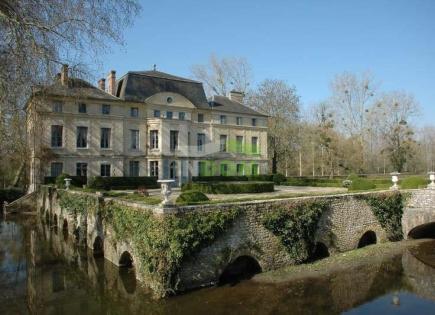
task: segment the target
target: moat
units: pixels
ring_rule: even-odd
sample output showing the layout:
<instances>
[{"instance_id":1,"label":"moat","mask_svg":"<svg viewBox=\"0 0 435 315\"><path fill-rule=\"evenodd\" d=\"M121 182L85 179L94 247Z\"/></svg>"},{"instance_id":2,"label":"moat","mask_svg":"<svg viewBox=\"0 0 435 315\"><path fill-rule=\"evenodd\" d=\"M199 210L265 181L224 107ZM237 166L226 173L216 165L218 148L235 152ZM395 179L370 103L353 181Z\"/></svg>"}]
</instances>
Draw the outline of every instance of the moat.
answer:
<instances>
[{"instance_id":1,"label":"moat","mask_svg":"<svg viewBox=\"0 0 435 315\"><path fill-rule=\"evenodd\" d=\"M335 314L345 312L352 314L435 314L435 241L423 242L383 259L375 258L362 264L349 265L344 272L332 271L321 276L308 275L295 280L272 283L258 281L256 277L233 284L196 290L182 295L160 300L153 299L150 291L144 288L135 278L134 269L119 268L83 247L76 246L72 237L55 228L38 224L34 216L21 218L15 217L0 222L0 241L2 245L0 255L0 314L205 314ZM393 246L400 247L402 243Z\"/></svg>"}]
</instances>

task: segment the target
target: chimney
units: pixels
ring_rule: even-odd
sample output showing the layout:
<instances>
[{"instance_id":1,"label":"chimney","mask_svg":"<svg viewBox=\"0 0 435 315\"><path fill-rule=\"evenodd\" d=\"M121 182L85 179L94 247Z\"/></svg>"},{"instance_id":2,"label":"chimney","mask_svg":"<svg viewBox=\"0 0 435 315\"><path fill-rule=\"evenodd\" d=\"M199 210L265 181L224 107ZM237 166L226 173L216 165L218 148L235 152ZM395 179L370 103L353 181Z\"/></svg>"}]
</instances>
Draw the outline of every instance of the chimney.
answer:
<instances>
[{"instance_id":1,"label":"chimney","mask_svg":"<svg viewBox=\"0 0 435 315\"><path fill-rule=\"evenodd\" d=\"M233 101L237 102L241 104L243 104L244 93L239 91L232 90L229 94L229 99Z\"/></svg>"},{"instance_id":2,"label":"chimney","mask_svg":"<svg viewBox=\"0 0 435 315\"><path fill-rule=\"evenodd\" d=\"M68 65L66 64L65 63L62 67L61 71L61 75L60 80L62 85L64 86L68 86Z\"/></svg>"},{"instance_id":3,"label":"chimney","mask_svg":"<svg viewBox=\"0 0 435 315\"><path fill-rule=\"evenodd\" d=\"M108 75L107 79L108 83L108 93L114 95L115 95L115 89L116 75L116 71L114 70L112 70Z\"/></svg>"},{"instance_id":4,"label":"chimney","mask_svg":"<svg viewBox=\"0 0 435 315\"><path fill-rule=\"evenodd\" d=\"M106 79L102 78L98 81L98 88L101 90L105 91L105 83Z\"/></svg>"}]
</instances>

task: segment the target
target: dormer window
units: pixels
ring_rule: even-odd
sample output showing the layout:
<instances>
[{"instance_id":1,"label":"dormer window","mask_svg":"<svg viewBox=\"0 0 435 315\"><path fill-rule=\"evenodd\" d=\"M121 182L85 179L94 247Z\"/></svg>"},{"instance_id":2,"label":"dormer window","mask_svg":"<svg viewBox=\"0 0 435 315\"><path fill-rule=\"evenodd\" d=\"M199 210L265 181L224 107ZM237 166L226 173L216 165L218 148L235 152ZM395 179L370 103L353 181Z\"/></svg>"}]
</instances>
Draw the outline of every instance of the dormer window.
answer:
<instances>
[{"instance_id":1,"label":"dormer window","mask_svg":"<svg viewBox=\"0 0 435 315\"><path fill-rule=\"evenodd\" d=\"M179 112L179 120L185 120L185 112Z\"/></svg>"},{"instance_id":2,"label":"dormer window","mask_svg":"<svg viewBox=\"0 0 435 315\"><path fill-rule=\"evenodd\" d=\"M257 126L257 119L256 118L252 118L252 126Z\"/></svg>"},{"instance_id":3,"label":"dormer window","mask_svg":"<svg viewBox=\"0 0 435 315\"><path fill-rule=\"evenodd\" d=\"M242 125L242 117L237 117L236 120L236 124L238 125Z\"/></svg>"},{"instance_id":4,"label":"dormer window","mask_svg":"<svg viewBox=\"0 0 435 315\"><path fill-rule=\"evenodd\" d=\"M160 118L161 114L160 110L154 110L153 114L154 118Z\"/></svg>"},{"instance_id":5,"label":"dormer window","mask_svg":"<svg viewBox=\"0 0 435 315\"><path fill-rule=\"evenodd\" d=\"M166 118L168 119L172 119L173 117L173 112L169 111L167 111L166 114Z\"/></svg>"},{"instance_id":6,"label":"dormer window","mask_svg":"<svg viewBox=\"0 0 435 315\"><path fill-rule=\"evenodd\" d=\"M131 107L130 112L131 117L138 117L139 115L139 109L136 107Z\"/></svg>"}]
</instances>

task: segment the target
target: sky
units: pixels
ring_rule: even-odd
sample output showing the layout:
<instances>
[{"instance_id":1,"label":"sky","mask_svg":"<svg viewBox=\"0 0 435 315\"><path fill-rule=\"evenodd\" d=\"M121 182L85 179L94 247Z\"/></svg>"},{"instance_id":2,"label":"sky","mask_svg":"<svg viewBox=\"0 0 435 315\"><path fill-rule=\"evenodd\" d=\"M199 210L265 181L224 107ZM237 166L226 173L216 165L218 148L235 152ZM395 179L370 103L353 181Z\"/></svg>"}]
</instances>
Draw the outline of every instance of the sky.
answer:
<instances>
[{"instance_id":1,"label":"sky","mask_svg":"<svg viewBox=\"0 0 435 315\"><path fill-rule=\"evenodd\" d=\"M280 79L295 86L305 107L330 96L329 84L335 75L346 71L358 73L369 71L373 74L382 91L401 90L414 94L421 107L420 125L432 124L435 113L435 0L287 0L250 1L246 0L167 0L142 1L142 9L133 26L124 30L125 47L113 46L102 58L103 68L100 76L104 76L113 68L119 75L136 70L151 70L155 63L158 70L180 76L191 77L191 65L206 63L212 53L220 57L234 56L246 58L252 66L255 84L265 79Z\"/></svg>"}]
</instances>

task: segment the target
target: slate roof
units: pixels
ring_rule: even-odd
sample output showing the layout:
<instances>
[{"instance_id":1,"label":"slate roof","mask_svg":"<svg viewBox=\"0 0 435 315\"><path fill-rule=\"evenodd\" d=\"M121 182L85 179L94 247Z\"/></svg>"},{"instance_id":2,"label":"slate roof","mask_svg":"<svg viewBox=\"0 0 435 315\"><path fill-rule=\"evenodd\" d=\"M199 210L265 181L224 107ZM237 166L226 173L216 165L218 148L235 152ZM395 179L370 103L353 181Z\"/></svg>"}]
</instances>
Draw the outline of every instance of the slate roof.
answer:
<instances>
[{"instance_id":1,"label":"slate roof","mask_svg":"<svg viewBox=\"0 0 435 315\"><path fill-rule=\"evenodd\" d=\"M116 95L120 98L129 101L144 101L148 98L157 93L164 92L171 92L181 94L189 100L196 106L200 108L207 108L209 107L202 84L200 82L180 77L157 71L132 71L117 80Z\"/></svg>"},{"instance_id":2,"label":"slate roof","mask_svg":"<svg viewBox=\"0 0 435 315\"><path fill-rule=\"evenodd\" d=\"M161 92L171 92L181 94L193 103L197 108L204 109L215 109L221 111L232 113L236 113L259 116L266 116L242 104L231 100L227 97L223 96L215 96L212 100L208 101L205 94L203 86L201 82L173 75L158 71L153 70L151 71L131 71L119 79L117 82L116 94L119 98L130 101L143 101L155 94Z\"/></svg>"},{"instance_id":3,"label":"slate roof","mask_svg":"<svg viewBox=\"0 0 435 315\"><path fill-rule=\"evenodd\" d=\"M209 103L211 108L221 111L232 113L237 113L249 115L268 117L268 116L254 110L238 102L234 101L233 101L227 97L223 96L214 96L210 101Z\"/></svg>"},{"instance_id":4,"label":"slate roof","mask_svg":"<svg viewBox=\"0 0 435 315\"><path fill-rule=\"evenodd\" d=\"M34 95L45 95L67 97L87 98L105 100L118 100L120 99L94 86L88 82L84 80L76 78L68 78L68 86L62 85L59 80L48 86L35 88Z\"/></svg>"}]
</instances>

